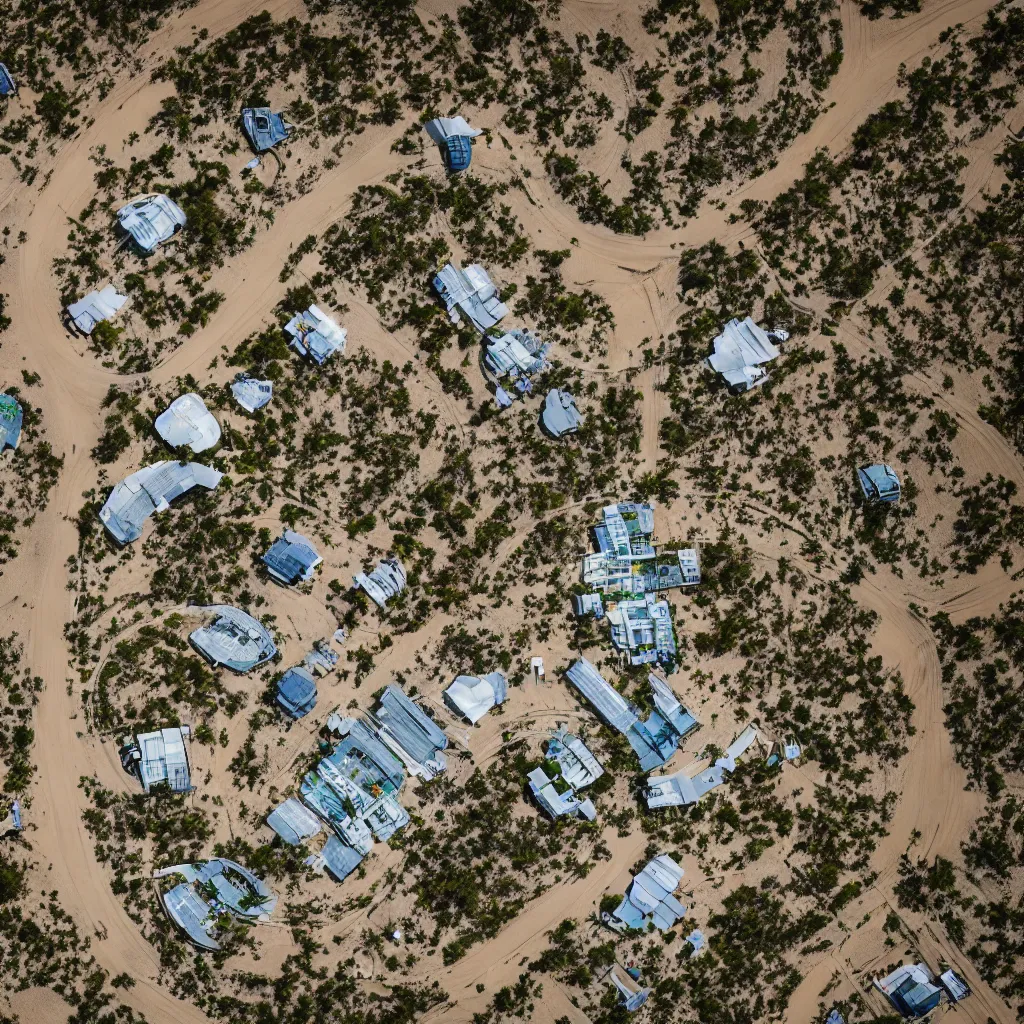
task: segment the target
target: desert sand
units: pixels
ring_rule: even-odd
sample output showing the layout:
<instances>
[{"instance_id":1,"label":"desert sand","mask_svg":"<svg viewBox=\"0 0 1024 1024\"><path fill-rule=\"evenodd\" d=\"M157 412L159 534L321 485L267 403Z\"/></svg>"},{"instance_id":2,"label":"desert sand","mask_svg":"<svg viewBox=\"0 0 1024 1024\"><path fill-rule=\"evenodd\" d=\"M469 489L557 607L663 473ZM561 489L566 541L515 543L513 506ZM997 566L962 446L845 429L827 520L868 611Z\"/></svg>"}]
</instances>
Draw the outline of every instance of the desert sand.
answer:
<instances>
[{"instance_id":1,"label":"desert sand","mask_svg":"<svg viewBox=\"0 0 1024 1024\"><path fill-rule=\"evenodd\" d=\"M101 367L79 342L70 343L58 319L59 301L50 266L63 247L67 214L86 205L94 188L88 154L98 144L116 145L133 128L143 129L169 88L137 75L121 81L93 111L91 125L56 149L43 188L29 191L0 176L0 217L25 231L28 239L9 254L2 281L15 327L3 340L5 366L29 365L43 378L31 400L45 410L48 438L66 460L49 505L26 532L19 557L4 569L0 589L4 631L16 629L26 641L26 661L45 682L35 721L39 772L32 795L33 846L45 884L90 935L100 964L113 974L128 972L138 983L121 997L153 1024L202 1021L204 1015L157 984L158 957L114 894L81 819L85 798L77 780L93 775L118 792L130 788L109 748L85 733L63 629L75 610L66 563L79 544L74 520L84 492L98 485L98 469L88 454L102 431L100 402L118 375ZM950 24L978 22L990 7L988 0L925 0L922 13L869 22L852 1L842 4L843 64L825 94L826 112L779 159L775 167L677 229L660 228L639 239L583 223L549 186L537 156L524 144L511 152L496 146L477 154L482 167L507 172L512 156L534 171L528 185L535 207L518 191L508 198L519 218L550 248L574 246L565 275L594 289L610 304L617 320L607 359L610 374L636 364L638 338L663 335L675 322L675 262L680 249L716 238L731 249L753 236L749 225L728 220L745 198L770 199L790 185L819 146L839 153L864 117L891 96L899 66L919 59ZM879 960L879 921L893 897L898 862L914 830L921 831L920 854L959 857L959 843L983 806L978 793L969 793L943 723L940 665L931 632L909 607L916 602L948 611L954 621L992 613L1018 588L1010 576L991 565L968 582L938 596L923 584L882 571L854 587L856 599L882 616L873 644L888 668L900 670L916 707L909 751L888 785L900 794L889 835L875 853L876 885L847 911L851 924L867 914L870 923L811 964L786 1013L787 1021L804 1024L816 1013L821 992L837 977L839 994L859 987L854 977ZM279 261L311 231L344 215L356 187L381 181L395 167L391 146L399 130L376 126L367 129L309 192L285 206L261 240L219 272L217 285L228 297L212 318L147 376L157 388L188 372L201 383L227 380L227 368L208 369L214 355L263 325L276 299ZM613 843L611 857L583 880L563 881L451 968L421 964L411 978L440 981L453 1002L431 1013L430 1020L469 1021L496 988L517 978L524 958L545 948L547 930L624 885L647 840L640 834ZM278 16L299 12L299 0L202 0L154 33L144 59L148 65L204 28L216 36L263 8ZM997 431L977 417L976 403L943 396L962 426L976 467L1024 483L1020 457ZM499 729L569 715L572 702L555 695L556 685L524 692L504 717L472 738L478 763L500 755ZM350 333L379 356L403 361L413 355L355 295L348 295ZM633 384L644 393L642 462L653 469L660 454L658 424L666 414L655 368L638 375ZM567 0L563 20L591 30L621 14L616 31L640 33L630 5ZM974 994L959 1010L969 1021L1010 1021L1013 1015L1002 999L958 956ZM371 692L438 634L448 620L438 613L420 634L406 638L379 661L367 684ZM587 1019L550 978L535 1021ZM29 990L10 1003L24 1021L56 1018L56 996ZM313 731L299 726L275 755L273 779L284 778ZM918 936L923 951L954 958L946 939L923 927ZM750 542L766 565L777 561L779 532ZM467 414L437 388L434 397L448 422L464 423ZM674 536L675 517L690 508L685 493L659 525L662 536ZM374 907L340 921L336 934L358 934ZM306 624L308 613L277 594L271 606L280 619L293 613ZM424 19L451 11L454 5L432 0L417 6ZM329 618L322 609L304 631L306 640L321 633ZM852 326L844 327L850 347L867 346ZM597 154L609 169L619 164L619 151ZM265 935L265 957L273 962L277 938ZM985 185L982 179L970 182L969 195Z\"/></svg>"}]
</instances>

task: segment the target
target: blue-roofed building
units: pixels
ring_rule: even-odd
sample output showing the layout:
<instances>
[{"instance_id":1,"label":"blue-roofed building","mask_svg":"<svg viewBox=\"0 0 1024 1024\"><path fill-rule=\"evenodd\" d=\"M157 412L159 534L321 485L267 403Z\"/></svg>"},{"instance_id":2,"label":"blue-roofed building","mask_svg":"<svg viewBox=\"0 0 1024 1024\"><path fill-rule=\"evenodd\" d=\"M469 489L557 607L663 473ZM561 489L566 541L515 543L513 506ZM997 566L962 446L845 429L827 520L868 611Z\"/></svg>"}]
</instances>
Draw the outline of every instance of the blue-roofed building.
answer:
<instances>
[{"instance_id":1,"label":"blue-roofed building","mask_svg":"<svg viewBox=\"0 0 1024 1024\"><path fill-rule=\"evenodd\" d=\"M291 585L307 581L313 577L315 569L322 561L312 542L306 536L291 530L285 530L281 537L277 539L262 559L271 577L285 585Z\"/></svg>"},{"instance_id":2,"label":"blue-roofed building","mask_svg":"<svg viewBox=\"0 0 1024 1024\"><path fill-rule=\"evenodd\" d=\"M470 165L472 157L472 139L481 134L481 130L472 128L462 116L436 118L423 126L432 139L440 146L447 169L452 172L459 172L467 169Z\"/></svg>"},{"instance_id":3,"label":"blue-roofed building","mask_svg":"<svg viewBox=\"0 0 1024 1024\"><path fill-rule=\"evenodd\" d=\"M874 984L885 994L896 1009L905 1017L921 1017L937 1007L941 999L943 991L935 982L934 976L925 963L903 965L883 979L875 979Z\"/></svg>"},{"instance_id":4,"label":"blue-roofed building","mask_svg":"<svg viewBox=\"0 0 1024 1024\"><path fill-rule=\"evenodd\" d=\"M278 682L276 700L285 712L294 719L300 719L315 709L317 698L317 689L315 679L305 667L297 666L288 669Z\"/></svg>"},{"instance_id":5,"label":"blue-roofed building","mask_svg":"<svg viewBox=\"0 0 1024 1024\"><path fill-rule=\"evenodd\" d=\"M289 136L289 127L284 121L282 115L273 112L267 106L258 108L244 108L242 112L243 127L255 151L260 153L271 149Z\"/></svg>"},{"instance_id":6,"label":"blue-roofed building","mask_svg":"<svg viewBox=\"0 0 1024 1024\"><path fill-rule=\"evenodd\" d=\"M649 676L655 708L645 721L640 720L640 710L607 682L590 662L581 658L566 672L569 680L591 704L606 723L624 735L638 756L642 770L649 771L662 765L668 761L684 737L698 726L697 718L682 705L667 684L657 676Z\"/></svg>"},{"instance_id":7,"label":"blue-roofed building","mask_svg":"<svg viewBox=\"0 0 1024 1024\"><path fill-rule=\"evenodd\" d=\"M13 95L17 93L17 86L11 74L5 65L0 62L0 97L5 97Z\"/></svg>"},{"instance_id":8,"label":"blue-roofed building","mask_svg":"<svg viewBox=\"0 0 1024 1024\"><path fill-rule=\"evenodd\" d=\"M901 487L899 479L893 468L885 464L875 464L857 469L858 481L865 499L870 502L879 502L892 503L899 500L901 493Z\"/></svg>"},{"instance_id":9,"label":"blue-roofed building","mask_svg":"<svg viewBox=\"0 0 1024 1024\"><path fill-rule=\"evenodd\" d=\"M17 448L19 443L23 424L23 411L21 405L12 395L0 394L0 451L3 451L6 447Z\"/></svg>"}]
</instances>

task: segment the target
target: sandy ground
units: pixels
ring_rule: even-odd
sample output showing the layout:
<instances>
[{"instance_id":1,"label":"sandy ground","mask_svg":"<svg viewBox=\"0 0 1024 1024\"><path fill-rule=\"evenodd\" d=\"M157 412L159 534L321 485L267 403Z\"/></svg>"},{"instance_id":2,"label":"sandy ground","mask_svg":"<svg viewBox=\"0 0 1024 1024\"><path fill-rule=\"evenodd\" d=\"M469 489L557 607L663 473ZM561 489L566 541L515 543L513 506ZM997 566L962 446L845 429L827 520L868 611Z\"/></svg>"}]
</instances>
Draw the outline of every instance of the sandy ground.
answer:
<instances>
[{"instance_id":1,"label":"sandy ground","mask_svg":"<svg viewBox=\"0 0 1024 1024\"><path fill-rule=\"evenodd\" d=\"M28 196L11 181L0 181L0 204L29 235L11 255L11 313L17 328L4 340L6 358L26 356L43 381L32 397L45 409L48 434L66 464L49 507L35 522L18 559L4 571L0 600L7 622L26 638L27 662L46 682L37 716L39 779L32 799L33 841L50 889L59 890L61 903L96 940L95 955L111 973L129 972L139 982L123 996L153 1024L202 1021L205 1016L156 986L157 958L110 889L82 824L79 776L95 774L113 787L126 785L108 752L81 736L80 709L68 689L68 655L62 629L73 613L65 562L78 546L73 516L97 474L87 454L99 435L99 402L114 377L69 344L61 325L51 262L62 243L66 213L83 207L93 189L89 150L144 125L167 91L139 76L121 83L96 109L94 124L57 152L47 186ZM579 241L567 266L569 278L587 282L612 304L619 326L607 360L614 371L632 364L643 336L659 337L673 321L675 260L681 245L698 245L714 237L734 247L749 231L727 220L742 198L770 198L793 182L806 159L821 145L840 150L863 117L890 96L900 64L920 57L948 25L980 19L991 4L985 0L925 0L923 12L897 21L864 19L853 2L842 5L845 60L828 93L831 107L770 171L684 227L629 239L580 222L537 172L529 181L548 235ZM965 788L942 722L939 662L928 629L909 609L910 602L935 599L882 573L859 587L857 597L883 617L874 645L889 666L900 668L916 706L916 736L892 786L902 794L891 834L877 852L878 885L850 910L850 922L868 913L872 923L814 965L792 1000L787 1019L802 1024L815 1014L821 992L838 976L838 992L851 989L879 955L877 939L900 856L915 828L922 833L920 852L952 854L981 805ZM282 211L258 251L251 249L228 268L218 286L229 296L214 318L150 376L158 384L189 371L204 383L212 356L260 324L275 300L279 258L313 229L341 216L355 187L381 179L392 167L392 129L368 130L311 192ZM493 940L475 948L453 968L422 975L440 980L457 1005L436 1011L436 1020L470 1020L498 985L517 979L523 958L544 948L544 932L566 916L582 916L611 886L621 886L646 841L640 834L613 843L613 856L583 881L560 883ZM165 54L203 27L215 36L262 8L280 16L299 8L293 0L204 0L155 35L151 55ZM975 406L945 395L966 429L979 467L1024 482L1020 463L1001 436L977 418ZM1014 588L1004 573L984 570L958 593L943 596L943 607L957 619L993 612ZM921 931L922 949L957 960L976 994L959 1009L971 1021L1010 1021L1011 1011L941 939ZM643 462L650 471L658 461L658 420L665 414L650 370L634 381L644 394ZM638 31L633 5L567 0L567 15L586 27L621 16L620 32ZM403 358L411 354L379 325L371 309L351 302L360 333L380 355ZM63 1003L50 993L32 990L14 996L10 1006L26 1020L58 1019ZM537 1021L584 1018L552 979L547 979ZM498 168L509 158L499 145L481 156ZM377 667L382 674L402 664L397 647ZM524 223L539 214L518 198ZM515 155L528 167L537 157L518 148ZM618 164L617 151L602 154L608 168ZM442 4L423 6L427 16L442 13ZM761 555L777 558L769 541ZM476 994L476 983L485 982L487 995Z\"/></svg>"}]
</instances>

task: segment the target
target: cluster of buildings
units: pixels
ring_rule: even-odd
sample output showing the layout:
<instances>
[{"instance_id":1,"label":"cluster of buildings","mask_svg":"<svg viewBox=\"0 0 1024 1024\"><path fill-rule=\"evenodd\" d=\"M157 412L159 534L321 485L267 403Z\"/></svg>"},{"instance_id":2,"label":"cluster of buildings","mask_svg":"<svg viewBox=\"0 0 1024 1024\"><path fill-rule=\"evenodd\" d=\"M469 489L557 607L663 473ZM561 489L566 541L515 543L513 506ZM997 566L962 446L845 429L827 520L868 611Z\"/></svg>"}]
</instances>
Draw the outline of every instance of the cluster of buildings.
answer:
<instances>
[{"instance_id":1,"label":"cluster of buildings","mask_svg":"<svg viewBox=\"0 0 1024 1024\"><path fill-rule=\"evenodd\" d=\"M885 977L874 979L874 986L885 995L896 1010L905 1018L919 1018L934 1010L945 999L952 1004L959 1003L971 994L968 985L954 970L948 969L937 976L924 962L903 965Z\"/></svg>"},{"instance_id":2,"label":"cluster of buildings","mask_svg":"<svg viewBox=\"0 0 1024 1024\"><path fill-rule=\"evenodd\" d=\"M340 882L355 870L377 841L386 842L411 819L397 799L408 773L428 780L447 770L443 752L448 746L447 736L401 688L393 685L385 688L375 708L362 719L332 715L327 724L332 737L339 737L331 752L302 780L298 798L290 798L268 815L268 825L288 844L299 845L327 830L328 842L306 862L315 868L325 869Z\"/></svg>"},{"instance_id":3,"label":"cluster of buildings","mask_svg":"<svg viewBox=\"0 0 1024 1024\"><path fill-rule=\"evenodd\" d=\"M527 777L529 787L535 801L553 819L569 815L592 821L596 820L596 809L590 798L579 798L579 792L592 784L604 774L604 768L581 739L568 733L566 725L562 723L546 743L545 764L532 770Z\"/></svg>"},{"instance_id":4,"label":"cluster of buildings","mask_svg":"<svg viewBox=\"0 0 1024 1024\"><path fill-rule=\"evenodd\" d=\"M533 392L532 378L551 367L548 358L549 346L535 332L516 327L498 336L488 333L508 314L508 307L501 301L496 287L483 267L475 263L463 268L450 261L434 276L433 286L443 300L453 323L461 323L464 317L485 339L483 363L494 384L496 400L500 408L510 407L517 393L524 396ZM584 421L570 392L553 388L547 395L541 415L542 426L550 436L559 438L576 432Z\"/></svg>"},{"instance_id":5,"label":"cluster of buildings","mask_svg":"<svg viewBox=\"0 0 1024 1024\"><path fill-rule=\"evenodd\" d=\"M635 665L659 663L670 666L677 660L677 648L670 606L659 594L669 589L691 587L700 583L699 552L694 547L660 553L653 544L654 512L650 503L621 502L604 507L601 520L592 530L597 550L583 557L582 581L591 591L572 598L577 616L590 615L608 620L613 645Z\"/></svg>"},{"instance_id":6,"label":"cluster of buildings","mask_svg":"<svg viewBox=\"0 0 1024 1024\"><path fill-rule=\"evenodd\" d=\"M641 711L609 683L604 678L593 664L584 658L580 658L567 670L567 678L608 726L624 735L639 759L642 770L649 771L666 763L673 755L685 737L698 727L698 720L678 699L666 682L653 674L649 676L653 708L644 720Z\"/></svg>"}]
</instances>

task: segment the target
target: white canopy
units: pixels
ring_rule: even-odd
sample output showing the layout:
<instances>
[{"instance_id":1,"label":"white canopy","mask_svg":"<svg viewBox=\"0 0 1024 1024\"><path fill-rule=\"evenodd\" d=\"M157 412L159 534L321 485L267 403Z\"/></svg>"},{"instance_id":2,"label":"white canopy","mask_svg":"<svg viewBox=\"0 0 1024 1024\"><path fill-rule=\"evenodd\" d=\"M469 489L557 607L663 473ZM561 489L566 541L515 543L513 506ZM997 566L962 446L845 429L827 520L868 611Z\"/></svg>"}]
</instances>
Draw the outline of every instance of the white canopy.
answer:
<instances>
[{"instance_id":1,"label":"white canopy","mask_svg":"<svg viewBox=\"0 0 1024 1024\"><path fill-rule=\"evenodd\" d=\"M763 381L768 374L760 367L780 356L780 351L771 341L765 331L748 316L744 321L734 319L725 325L724 332L713 340L714 351L708 360L711 367L723 376L730 385L749 388Z\"/></svg>"},{"instance_id":2,"label":"white canopy","mask_svg":"<svg viewBox=\"0 0 1024 1024\"><path fill-rule=\"evenodd\" d=\"M472 128L462 116L457 116L452 118L444 117L433 119L425 124L424 128L433 140L439 144L446 138L458 136L473 138L481 134L482 130Z\"/></svg>"},{"instance_id":3,"label":"white canopy","mask_svg":"<svg viewBox=\"0 0 1024 1024\"><path fill-rule=\"evenodd\" d=\"M97 323L110 319L117 314L127 301L127 296L119 294L111 284L99 291L93 291L79 301L68 306L68 312L77 327L85 334L90 334Z\"/></svg>"},{"instance_id":4,"label":"white canopy","mask_svg":"<svg viewBox=\"0 0 1024 1024\"><path fill-rule=\"evenodd\" d=\"M174 449L187 444L196 453L209 449L219 442L221 434L219 425L199 395L194 393L187 393L174 400L166 411L155 420L156 430L163 440Z\"/></svg>"}]
</instances>

